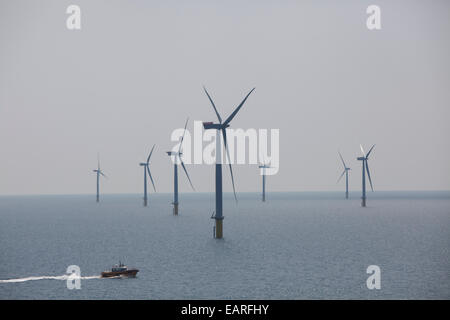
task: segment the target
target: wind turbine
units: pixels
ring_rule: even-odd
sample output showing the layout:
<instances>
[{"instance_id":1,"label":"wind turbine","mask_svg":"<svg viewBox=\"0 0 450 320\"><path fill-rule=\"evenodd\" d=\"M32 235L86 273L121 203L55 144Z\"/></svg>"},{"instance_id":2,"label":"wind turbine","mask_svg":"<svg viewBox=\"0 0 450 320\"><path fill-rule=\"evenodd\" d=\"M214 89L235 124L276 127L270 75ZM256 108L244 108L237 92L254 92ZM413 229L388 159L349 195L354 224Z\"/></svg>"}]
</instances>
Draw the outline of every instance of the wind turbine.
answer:
<instances>
[{"instance_id":1,"label":"wind turbine","mask_svg":"<svg viewBox=\"0 0 450 320\"><path fill-rule=\"evenodd\" d=\"M266 175L266 169L271 167L267 165L265 161L264 161L263 165L260 165L259 168L261 169L262 175L262 201L265 202L265 193Z\"/></svg>"},{"instance_id":2,"label":"wind turbine","mask_svg":"<svg viewBox=\"0 0 450 320\"><path fill-rule=\"evenodd\" d=\"M229 127L231 120L233 119L245 102L250 94L256 89L254 88L247 94L243 100L228 118L223 123L221 117L217 110L213 101L205 87L203 87L205 92L209 99L213 107L219 121L219 123L207 122L203 122L204 130L213 129L217 130L216 139L216 148L215 153L216 157L215 174L215 196L216 200L215 209L215 215L211 218L215 218L215 237L219 239L223 238L223 203L222 184L221 141L220 137L222 132L226 154L228 159L234 195L236 201L237 201L234 183L234 179L232 169L231 162L229 158L229 153L227 147L227 143L226 128Z\"/></svg>"},{"instance_id":3,"label":"wind turbine","mask_svg":"<svg viewBox=\"0 0 450 320\"><path fill-rule=\"evenodd\" d=\"M348 199L348 193L349 195L348 188L348 171L352 169L348 167L347 167L342 156L340 152L339 151L339 155L343 164L344 168L344 170L341 175L337 181L337 184L340 181L344 174L345 174L346 178L346 191L345 196L346 194L346 199Z\"/></svg>"},{"instance_id":4,"label":"wind turbine","mask_svg":"<svg viewBox=\"0 0 450 320\"><path fill-rule=\"evenodd\" d=\"M101 175L106 178L108 177L101 171L100 166L99 155L98 158L98 165L97 169L94 169L93 172L96 172L97 182L96 188L97 186L96 195L96 202L99 202L100 184L100 175Z\"/></svg>"},{"instance_id":5,"label":"wind turbine","mask_svg":"<svg viewBox=\"0 0 450 320\"><path fill-rule=\"evenodd\" d=\"M173 204L173 213L174 215L178 215L178 162L179 161L186 175L193 190L195 191L195 190L188 174L185 166L181 158L182 153L181 150L187 125L189 118L186 121L183 135L181 139L179 147L178 152L170 151L167 152L168 155L174 157L173 162L174 160L174 200L172 204Z\"/></svg>"},{"instance_id":6,"label":"wind turbine","mask_svg":"<svg viewBox=\"0 0 450 320\"><path fill-rule=\"evenodd\" d=\"M149 176L153 186L155 193L156 191L155 185L149 168L149 163L152 153L154 149L155 145L154 144L149 154L146 162L144 163L140 163L140 167L141 165L144 169L144 206L147 206L147 172Z\"/></svg>"},{"instance_id":7,"label":"wind turbine","mask_svg":"<svg viewBox=\"0 0 450 320\"><path fill-rule=\"evenodd\" d=\"M361 202L362 207L366 207L366 189L365 174L367 170L367 175L369 180L372 191L373 191L373 188L369 169L368 162L369 156L375 145L372 146L367 154L365 154L365 152L362 146L361 144L360 147L363 156L356 159L362 161L362 204Z\"/></svg>"}]
</instances>

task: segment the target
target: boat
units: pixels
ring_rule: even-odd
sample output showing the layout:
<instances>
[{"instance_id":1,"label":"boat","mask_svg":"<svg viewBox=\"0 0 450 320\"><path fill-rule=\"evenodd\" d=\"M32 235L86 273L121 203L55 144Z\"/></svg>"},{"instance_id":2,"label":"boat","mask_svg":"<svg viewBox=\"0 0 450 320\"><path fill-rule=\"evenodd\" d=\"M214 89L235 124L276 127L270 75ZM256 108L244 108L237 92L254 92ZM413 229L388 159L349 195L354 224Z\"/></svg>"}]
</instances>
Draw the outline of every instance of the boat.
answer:
<instances>
[{"instance_id":1,"label":"boat","mask_svg":"<svg viewBox=\"0 0 450 320\"><path fill-rule=\"evenodd\" d=\"M120 277L136 277L136 274L140 271L137 269L132 268L130 269L119 261L119 264L112 267L111 270L107 270L101 273L101 277L103 278Z\"/></svg>"}]
</instances>

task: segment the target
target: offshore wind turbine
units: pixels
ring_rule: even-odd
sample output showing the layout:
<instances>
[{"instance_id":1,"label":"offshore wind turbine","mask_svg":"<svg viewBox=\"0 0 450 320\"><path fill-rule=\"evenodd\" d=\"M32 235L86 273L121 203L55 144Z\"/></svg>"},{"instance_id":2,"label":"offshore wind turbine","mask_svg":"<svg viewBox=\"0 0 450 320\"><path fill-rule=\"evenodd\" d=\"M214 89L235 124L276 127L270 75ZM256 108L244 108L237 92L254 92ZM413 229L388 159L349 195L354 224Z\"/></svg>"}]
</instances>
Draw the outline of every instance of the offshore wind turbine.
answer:
<instances>
[{"instance_id":1,"label":"offshore wind turbine","mask_svg":"<svg viewBox=\"0 0 450 320\"><path fill-rule=\"evenodd\" d=\"M261 169L262 173L262 201L265 202L265 193L266 187L265 189L266 183L266 169L272 167L268 166L264 161L263 165L260 165L259 168Z\"/></svg>"},{"instance_id":2,"label":"offshore wind turbine","mask_svg":"<svg viewBox=\"0 0 450 320\"><path fill-rule=\"evenodd\" d=\"M344 170L341 175L337 181L337 183L339 182L344 175L345 173L346 179L346 192L345 195L347 200L348 198L349 193L348 190L348 171L352 169L348 167L347 167L342 156L340 152L339 151L339 155L344 167Z\"/></svg>"},{"instance_id":3,"label":"offshore wind turbine","mask_svg":"<svg viewBox=\"0 0 450 320\"><path fill-rule=\"evenodd\" d=\"M373 187L370 174L368 163L369 156L373 149L375 145L372 146L367 154L365 154L365 152L362 146L361 144L360 147L363 156L362 157L358 157L357 160L362 161L362 201L361 203L362 207L366 207L366 187L365 174L367 170L367 175L369 180L372 191L373 193Z\"/></svg>"},{"instance_id":4,"label":"offshore wind turbine","mask_svg":"<svg viewBox=\"0 0 450 320\"><path fill-rule=\"evenodd\" d=\"M230 121L234 118L245 102L250 94L256 89L254 88L249 92L238 106L228 118L223 123L221 117L217 110L213 101L205 87L203 88L210 101L220 123L207 122L203 122L204 130L212 129L217 130L216 139L216 148L215 153L216 157L215 174L215 213L213 217L215 220L215 238L221 239L223 236L223 204L222 181L222 166L221 141L220 137L222 132L226 153L228 160L232 183L235 200L237 201L234 183L234 180L231 163L227 146L226 128L230 126Z\"/></svg>"},{"instance_id":5,"label":"offshore wind turbine","mask_svg":"<svg viewBox=\"0 0 450 320\"><path fill-rule=\"evenodd\" d=\"M150 171L149 164L152 153L155 147L155 145L154 144L147 158L146 162L140 164L144 169L144 206L147 206L148 199L147 192L147 172L149 176L153 186L155 193L156 191L156 190L154 182Z\"/></svg>"},{"instance_id":6,"label":"offshore wind turbine","mask_svg":"<svg viewBox=\"0 0 450 320\"><path fill-rule=\"evenodd\" d=\"M100 168L100 164L99 155L98 158L98 165L97 169L95 169L92 171L96 173L96 202L99 202L100 186L100 175L106 178L108 177L102 172L102 171Z\"/></svg>"},{"instance_id":7,"label":"offshore wind turbine","mask_svg":"<svg viewBox=\"0 0 450 320\"><path fill-rule=\"evenodd\" d=\"M195 189L188 174L185 166L181 158L182 152L181 153L182 145L184 138L186 130L187 125L189 118L186 121L184 129L183 135L180 142L179 148L177 152L172 151L168 151L167 154L172 157L173 155L174 169L174 199L172 205L173 203L173 214L178 216L178 162L180 163L186 175L193 190L195 191Z\"/></svg>"}]
</instances>

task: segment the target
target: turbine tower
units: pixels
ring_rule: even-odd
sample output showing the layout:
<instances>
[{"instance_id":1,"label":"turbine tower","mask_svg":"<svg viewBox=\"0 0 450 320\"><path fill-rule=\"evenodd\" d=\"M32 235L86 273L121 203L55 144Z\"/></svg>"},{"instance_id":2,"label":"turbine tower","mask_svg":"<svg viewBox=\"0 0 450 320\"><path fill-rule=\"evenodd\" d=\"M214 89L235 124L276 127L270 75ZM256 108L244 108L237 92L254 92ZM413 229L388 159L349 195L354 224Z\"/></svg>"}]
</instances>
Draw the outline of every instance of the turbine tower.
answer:
<instances>
[{"instance_id":1,"label":"turbine tower","mask_svg":"<svg viewBox=\"0 0 450 320\"><path fill-rule=\"evenodd\" d=\"M149 176L153 186L155 193L156 191L155 185L149 168L149 163L152 153L154 149L155 145L154 144L149 154L146 162L144 163L140 163L140 167L141 165L144 169L144 206L147 206L148 199L147 194L147 172Z\"/></svg>"},{"instance_id":2,"label":"turbine tower","mask_svg":"<svg viewBox=\"0 0 450 320\"><path fill-rule=\"evenodd\" d=\"M367 175L369 180L372 191L373 191L373 188L369 169L368 162L369 156L375 145L372 146L367 154L366 155L363 148L361 144L360 147L363 156L362 157L358 157L357 160L362 161L362 204L361 202L362 207L366 207L366 187L365 174L367 170Z\"/></svg>"},{"instance_id":3,"label":"turbine tower","mask_svg":"<svg viewBox=\"0 0 450 320\"><path fill-rule=\"evenodd\" d=\"M229 127L231 120L233 119L245 102L250 94L256 89L254 88L247 94L243 100L228 118L223 122L212 99L207 91L204 86L204 90L210 101L220 123L207 122L203 122L204 130L213 129L217 130L216 139L216 148L215 152L216 156L215 175L215 213L213 217L215 220L215 237L219 239L223 238L223 207L222 180L221 141L220 137L222 132L226 153L228 160L232 183L235 200L237 201L234 183L234 179L232 169L231 162L229 158L229 153L227 147L227 143L226 128Z\"/></svg>"},{"instance_id":4,"label":"turbine tower","mask_svg":"<svg viewBox=\"0 0 450 320\"><path fill-rule=\"evenodd\" d=\"M97 169L95 169L92 171L96 173L96 193L96 202L99 202L100 186L100 175L101 175L106 178L108 177L101 171L100 166L99 155L98 158L98 165Z\"/></svg>"},{"instance_id":5,"label":"turbine tower","mask_svg":"<svg viewBox=\"0 0 450 320\"><path fill-rule=\"evenodd\" d=\"M266 174L266 169L272 167L268 166L264 161L263 165L260 165L259 168L261 169L262 175L262 201L265 202L265 196Z\"/></svg>"},{"instance_id":6,"label":"turbine tower","mask_svg":"<svg viewBox=\"0 0 450 320\"><path fill-rule=\"evenodd\" d=\"M182 138L181 138L179 147L178 152L170 151L167 152L168 155L172 157L173 155L174 169L174 199L172 205L173 203L173 213L174 215L178 215L178 203L179 205L178 198L178 162L180 163L186 175L193 190L195 191L195 190L188 174L185 166L181 158L182 153L181 151L185 133L187 125L189 118L186 121Z\"/></svg>"},{"instance_id":7,"label":"turbine tower","mask_svg":"<svg viewBox=\"0 0 450 320\"><path fill-rule=\"evenodd\" d=\"M344 174L345 174L346 178L346 192L345 195L347 200L348 198L349 193L348 190L348 171L352 169L348 167L347 167L342 156L340 152L339 151L339 155L343 164L344 168L344 170L341 175L337 181L337 184L340 181Z\"/></svg>"}]
</instances>

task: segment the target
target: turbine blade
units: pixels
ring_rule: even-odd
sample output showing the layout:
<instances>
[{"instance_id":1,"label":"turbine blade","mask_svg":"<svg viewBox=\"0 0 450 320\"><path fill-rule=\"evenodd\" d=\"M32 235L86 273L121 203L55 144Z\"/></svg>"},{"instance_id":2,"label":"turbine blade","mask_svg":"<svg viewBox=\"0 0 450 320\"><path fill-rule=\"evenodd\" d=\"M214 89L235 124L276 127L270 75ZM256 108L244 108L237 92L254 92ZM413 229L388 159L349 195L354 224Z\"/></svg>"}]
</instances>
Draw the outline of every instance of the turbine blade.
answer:
<instances>
[{"instance_id":1,"label":"turbine blade","mask_svg":"<svg viewBox=\"0 0 450 320\"><path fill-rule=\"evenodd\" d=\"M374 144L369 151L365 157L368 158L369 155L372 151L375 146L375 144Z\"/></svg>"},{"instance_id":2,"label":"turbine blade","mask_svg":"<svg viewBox=\"0 0 450 320\"><path fill-rule=\"evenodd\" d=\"M97 153L98 165L98 170L100 170L100 166L99 153Z\"/></svg>"},{"instance_id":3,"label":"turbine blade","mask_svg":"<svg viewBox=\"0 0 450 320\"><path fill-rule=\"evenodd\" d=\"M147 164L147 166L150 160L150 158L154 149L155 145L154 144L150 152L146 162Z\"/></svg>"},{"instance_id":4,"label":"turbine blade","mask_svg":"<svg viewBox=\"0 0 450 320\"><path fill-rule=\"evenodd\" d=\"M184 171L186 175L193 190L195 191L195 189L192 183L187 171L185 166L182 160L181 161L181 157L180 159L181 165L184 170Z\"/></svg>"},{"instance_id":5,"label":"turbine blade","mask_svg":"<svg viewBox=\"0 0 450 320\"><path fill-rule=\"evenodd\" d=\"M361 144L360 143L360 147L363 157L365 157L365 153L363 148Z\"/></svg>"},{"instance_id":6,"label":"turbine blade","mask_svg":"<svg viewBox=\"0 0 450 320\"><path fill-rule=\"evenodd\" d=\"M373 187L371 179L371 177L368 164L367 160L365 161L366 169L367 173L371 188L372 192L373 191Z\"/></svg>"},{"instance_id":7,"label":"turbine blade","mask_svg":"<svg viewBox=\"0 0 450 320\"><path fill-rule=\"evenodd\" d=\"M345 169L346 167L346 165L342 156L340 152L339 151L339 155L344 166Z\"/></svg>"},{"instance_id":8,"label":"turbine blade","mask_svg":"<svg viewBox=\"0 0 450 320\"><path fill-rule=\"evenodd\" d=\"M222 131L224 140L224 144L228 161L231 177L233 189L235 200L237 203L237 198L235 190L234 178L231 164L228 147L227 146L227 142L226 129L222 127ZM218 138L220 139L220 134Z\"/></svg>"},{"instance_id":9,"label":"turbine blade","mask_svg":"<svg viewBox=\"0 0 450 320\"><path fill-rule=\"evenodd\" d=\"M149 175L151 181L155 192L156 192L156 190L154 182L150 171L149 166L145 166L147 167L147 171Z\"/></svg>"},{"instance_id":10,"label":"turbine blade","mask_svg":"<svg viewBox=\"0 0 450 320\"><path fill-rule=\"evenodd\" d=\"M346 171L345 168L341 175L337 181L337 184L339 182L344 175Z\"/></svg>"},{"instance_id":11,"label":"turbine blade","mask_svg":"<svg viewBox=\"0 0 450 320\"><path fill-rule=\"evenodd\" d=\"M211 103L217 116L220 123L222 123L222 120L220 116L212 99L204 86L203 87L203 88Z\"/></svg>"},{"instance_id":12,"label":"turbine blade","mask_svg":"<svg viewBox=\"0 0 450 320\"><path fill-rule=\"evenodd\" d=\"M98 172L98 173L104 177L108 179L108 176L104 174L100 169Z\"/></svg>"},{"instance_id":13,"label":"turbine blade","mask_svg":"<svg viewBox=\"0 0 450 320\"><path fill-rule=\"evenodd\" d=\"M182 152L181 151L182 145L184 138L188 122L189 118L187 118L184 129L183 135L181 139L179 148L178 153Z\"/></svg>"},{"instance_id":14,"label":"turbine blade","mask_svg":"<svg viewBox=\"0 0 450 320\"><path fill-rule=\"evenodd\" d=\"M224 123L224 125L225 125L229 124L234 117L238 112L245 102L250 94L256 89L254 87L246 96L243 100L235 110L226 120Z\"/></svg>"}]
</instances>

